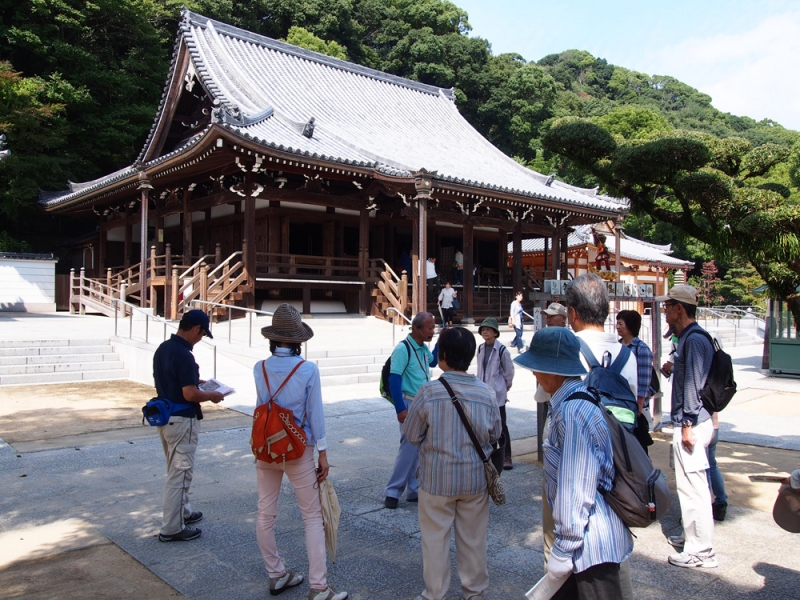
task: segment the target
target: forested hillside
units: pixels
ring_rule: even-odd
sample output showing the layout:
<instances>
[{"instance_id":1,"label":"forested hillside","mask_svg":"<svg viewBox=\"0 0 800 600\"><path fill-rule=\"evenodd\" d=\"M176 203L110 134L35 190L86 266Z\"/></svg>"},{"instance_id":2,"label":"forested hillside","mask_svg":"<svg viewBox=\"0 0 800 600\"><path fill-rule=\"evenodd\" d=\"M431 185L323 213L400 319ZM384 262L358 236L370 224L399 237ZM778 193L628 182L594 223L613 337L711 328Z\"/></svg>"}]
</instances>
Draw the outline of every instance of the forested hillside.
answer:
<instances>
[{"instance_id":1,"label":"forested hillside","mask_svg":"<svg viewBox=\"0 0 800 600\"><path fill-rule=\"evenodd\" d=\"M550 127L566 118L587 117L621 140L644 139L676 128L703 132L722 138L741 137L754 147L768 143L796 150L764 175L783 186L791 203L798 197L794 184L800 183L800 134L771 121L759 121L716 111L711 98L669 76L652 76L631 71L576 49L534 60L514 54L492 55L490 41L471 36L467 14L452 3L440 0L253 0L246 3L235 0L96 0L0 0L0 129L6 132L12 156L0 164L0 249L51 250L53 242L81 233L73 222L42 215L35 206L38 189L63 189L67 180L86 181L132 163L150 127L166 77L182 5L228 23L395 74L440 86L455 88L458 107L468 120L503 151L535 169L582 185L595 186L598 181L564 157L544 150L543 140ZM711 252L673 227L634 214L626 224L629 231L658 243L673 242L684 257L710 259Z\"/></svg>"}]
</instances>

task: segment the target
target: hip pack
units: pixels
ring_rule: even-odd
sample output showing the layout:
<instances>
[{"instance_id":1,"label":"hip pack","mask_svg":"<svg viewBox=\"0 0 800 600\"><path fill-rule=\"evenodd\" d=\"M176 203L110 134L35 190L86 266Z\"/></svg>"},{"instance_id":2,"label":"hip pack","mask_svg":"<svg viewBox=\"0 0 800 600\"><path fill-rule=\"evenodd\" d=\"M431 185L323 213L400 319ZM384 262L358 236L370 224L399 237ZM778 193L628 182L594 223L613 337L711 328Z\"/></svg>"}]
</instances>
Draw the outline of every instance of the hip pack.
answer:
<instances>
[{"instance_id":1,"label":"hip pack","mask_svg":"<svg viewBox=\"0 0 800 600\"><path fill-rule=\"evenodd\" d=\"M276 391L272 394L267 402L257 407L253 416L253 424L250 442L252 451L256 459L269 463L286 462L299 458L304 454L307 444L307 439L304 430L305 414L300 429L295 426L293 411L280 406L273 400L305 361L301 360L292 370ZM262 361L262 370L269 393L270 390L268 377L265 367L265 361Z\"/></svg>"},{"instance_id":2,"label":"hip pack","mask_svg":"<svg viewBox=\"0 0 800 600\"><path fill-rule=\"evenodd\" d=\"M176 403L167 399L157 398L152 398L142 409L143 417L142 421L143 425L146 419L151 426L162 426L167 425L171 417L174 413L188 408L192 408L195 404L187 403Z\"/></svg>"}]
</instances>

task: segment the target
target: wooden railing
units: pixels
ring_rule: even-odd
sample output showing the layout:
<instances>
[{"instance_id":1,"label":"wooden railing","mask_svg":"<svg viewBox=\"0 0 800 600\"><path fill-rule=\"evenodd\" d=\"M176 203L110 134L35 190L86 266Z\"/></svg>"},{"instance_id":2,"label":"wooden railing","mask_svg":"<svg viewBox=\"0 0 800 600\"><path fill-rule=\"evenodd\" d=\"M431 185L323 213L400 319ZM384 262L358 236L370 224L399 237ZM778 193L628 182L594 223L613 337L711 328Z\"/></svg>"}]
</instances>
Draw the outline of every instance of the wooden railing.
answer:
<instances>
[{"instance_id":1,"label":"wooden railing","mask_svg":"<svg viewBox=\"0 0 800 600\"><path fill-rule=\"evenodd\" d=\"M399 324L403 324L403 317L406 313L409 306L408 299L408 279L407 272L403 271L401 276L398 276L390 266L384 261L380 259L374 262L382 265L383 269L380 272L380 278L377 283L377 287L383 295L395 310L393 321Z\"/></svg>"},{"instance_id":2,"label":"wooden railing","mask_svg":"<svg viewBox=\"0 0 800 600\"><path fill-rule=\"evenodd\" d=\"M353 279L358 278L360 271L358 258L346 258L289 254L256 252L256 277L283 277L287 276L301 278L305 277L335 279Z\"/></svg>"}]
</instances>

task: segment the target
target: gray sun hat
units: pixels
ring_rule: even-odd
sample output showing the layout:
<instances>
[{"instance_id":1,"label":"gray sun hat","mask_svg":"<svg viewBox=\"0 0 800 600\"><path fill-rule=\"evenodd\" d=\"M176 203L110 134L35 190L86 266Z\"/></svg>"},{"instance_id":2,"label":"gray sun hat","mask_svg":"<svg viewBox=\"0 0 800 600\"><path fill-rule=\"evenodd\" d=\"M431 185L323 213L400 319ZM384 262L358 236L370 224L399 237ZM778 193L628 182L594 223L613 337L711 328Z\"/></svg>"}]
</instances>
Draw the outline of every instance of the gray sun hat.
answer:
<instances>
[{"instance_id":1,"label":"gray sun hat","mask_svg":"<svg viewBox=\"0 0 800 600\"><path fill-rule=\"evenodd\" d=\"M585 375L587 372L580 359L580 342L573 332L563 327L547 327L536 332L527 351L515 358L514 362L522 367L536 372L570 377Z\"/></svg>"},{"instance_id":2,"label":"gray sun hat","mask_svg":"<svg viewBox=\"0 0 800 600\"><path fill-rule=\"evenodd\" d=\"M500 334L499 330L499 326L496 318L490 317L485 319L478 327L479 334L482 327L487 327L495 330L498 335Z\"/></svg>"},{"instance_id":3,"label":"gray sun hat","mask_svg":"<svg viewBox=\"0 0 800 600\"><path fill-rule=\"evenodd\" d=\"M548 307L541 312L551 316L555 316L559 315L564 317L568 317L567 307L559 303L550 303Z\"/></svg>"},{"instance_id":4,"label":"gray sun hat","mask_svg":"<svg viewBox=\"0 0 800 600\"><path fill-rule=\"evenodd\" d=\"M272 324L261 329L261 334L266 338L272 341L284 343L302 343L312 338L314 334L312 329L306 324L302 322L302 317L298 310L288 304L284 303L277 308L272 318Z\"/></svg>"}]
</instances>

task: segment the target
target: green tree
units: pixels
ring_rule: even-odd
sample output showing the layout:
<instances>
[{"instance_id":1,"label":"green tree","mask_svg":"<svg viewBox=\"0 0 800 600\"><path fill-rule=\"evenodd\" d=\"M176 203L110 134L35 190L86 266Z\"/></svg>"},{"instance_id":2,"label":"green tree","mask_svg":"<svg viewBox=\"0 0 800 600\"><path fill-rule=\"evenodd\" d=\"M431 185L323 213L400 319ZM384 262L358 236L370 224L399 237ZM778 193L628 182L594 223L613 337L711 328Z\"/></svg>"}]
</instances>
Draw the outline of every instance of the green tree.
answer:
<instances>
[{"instance_id":1,"label":"green tree","mask_svg":"<svg viewBox=\"0 0 800 600\"><path fill-rule=\"evenodd\" d=\"M790 202L781 194L762 183L775 166L786 162L790 152L787 147L769 143L754 147L742 138L720 139L709 134L676 130L665 132L646 142L635 141L618 143L606 129L586 119L555 124L542 141L547 149L567 157L600 180L611 194L629 198L634 208L676 228L708 245L717 256L729 259L735 253L747 259L768 285L773 294L786 300L794 316L796 325L800 326L800 205Z\"/></svg>"},{"instance_id":2,"label":"green tree","mask_svg":"<svg viewBox=\"0 0 800 600\"><path fill-rule=\"evenodd\" d=\"M345 50L341 45L334 41L327 42L318 37L301 27L296 26L292 26L289 31L285 42L333 57L345 60L348 58Z\"/></svg>"}]
</instances>

